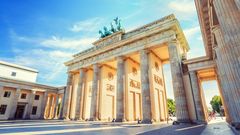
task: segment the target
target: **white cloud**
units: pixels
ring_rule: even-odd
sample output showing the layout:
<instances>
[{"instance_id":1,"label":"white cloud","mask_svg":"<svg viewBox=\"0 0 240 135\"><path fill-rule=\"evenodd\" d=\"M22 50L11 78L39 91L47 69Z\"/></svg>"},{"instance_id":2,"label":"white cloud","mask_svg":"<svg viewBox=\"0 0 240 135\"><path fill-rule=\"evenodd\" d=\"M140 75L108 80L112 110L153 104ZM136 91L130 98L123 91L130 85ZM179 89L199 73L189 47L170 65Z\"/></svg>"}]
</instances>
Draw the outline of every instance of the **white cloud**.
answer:
<instances>
[{"instance_id":1,"label":"white cloud","mask_svg":"<svg viewBox=\"0 0 240 135\"><path fill-rule=\"evenodd\" d=\"M72 49L76 49L81 50L85 49L92 46L91 45L91 44L98 39L94 38L78 38L80 39L74 38L61 38L54 36L51 37L53 38L43 40L40 44L46 47L55 48Z\"/></svg>"},{"instance_id":2,"label":"white cloud","mask_svg":"<svg viewBox=\"0 0 240 135\"><path fill-rule=\"evenodd\" d=\"M65 85L66 81L66 70L67 70L64 64L63 63L70 59L71 59L73 53L71 52L56 50L51 50L35 49L27 50L28 53L26 53L26 50L20 49L14 49L15 57L11 58L2 58L0 59L21 65L22 65L34 68L39 70L40 72L39 71L38 79L40 79L40 81L44 81L47 84L51 86L53 81L57 83L53 85Z\"/></svg>"},{"instance_id":3,"label":"white cloud","mask_svg":"<svg viewBox=\"0 0 240 135\"><path fill-rule=\"evenodd\" d=\"M193 16L197 15L196 14L196 10L194 2L194 0L174 0L170 2L169 1L168 8L170 9L167 9L171 11L181 20L191 20Z\"/></svg>"},{"instance_id":4,"label":"white cloud","mask_svg":"<svg viewBox=\"0 0 240 135\"><path fill-rule=\"evenodd\" d=\"M71 59L73 54L83 50L92 46L91 44L97 39L93 38L76 38L65 37L61 38L54 36L50 38L35 37L31 37L19 35L13 30L9 31L9 35L13 41L11 42L15 44L12 49L14 57L8 58L0 58L0 59L14 63L34 68L39 70L38 81L50 85L57 85L65 85L66 81L66 73L67 69L63 63ZM23 47L22 45L26 45L28 47Z\"/></svg>"},{"instance_id":5,"label":"white cloud","mask_svg":"<svg viewBox=\"0 0 240 135\"><path fill-rule=\"evenodd\" d=\"M88 19L86 20L80 21L74 24L73 25L69 30L73 32L89 32L96 31L96 29L100 27L104 22L104 19L97 17L95 18Z\"/></svg>"},{"instance_id":6,"label":"white cloud","mask_svg":"<svg viewBox=\"0 0 240 135\"><path fill-rule=\"evenodd\" d=\"M188 40L192 40L190 39L197 34L201 33L200 32L200 27L198 26L194 26L196 27L193 27L183 30L185 35Z\"/></svg>"},{"instance_id":7,"label":"white cloud","mask_svg":"<svg viewBox=\"0 0 240 135\"><path fill-rule=\"evenodd\" d=\"M187 59L194 58L202 56L206 56L205 51L201 37L202 37L201 35L201 31L199 26L193 26L195 27L191 27L183 30L187 40L190 46L190 51L188 53Z\"/></svg>"},{"instance_id":8,"label":"white cloud","mask_svg":"<svg viewBox=\"0 0 240 135\"><path fill-rule=\"evenodd\" d=\"M195 12L195 8L194 1L192 0L174 0L176 1L171 1L168 5L169 8L172 9L173 9L178 12L185 13L191 13Z\"/></svg>"}]
</instances>

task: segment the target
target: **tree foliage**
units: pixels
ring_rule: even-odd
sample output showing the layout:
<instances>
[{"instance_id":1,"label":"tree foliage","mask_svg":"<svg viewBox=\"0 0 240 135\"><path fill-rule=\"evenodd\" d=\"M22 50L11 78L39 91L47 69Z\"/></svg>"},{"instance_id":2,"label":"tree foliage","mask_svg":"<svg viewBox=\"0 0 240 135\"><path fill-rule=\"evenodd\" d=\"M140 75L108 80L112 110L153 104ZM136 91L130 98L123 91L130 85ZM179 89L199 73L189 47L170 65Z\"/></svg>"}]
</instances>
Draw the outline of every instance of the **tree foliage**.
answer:
<instances>
[{"instance_id":1,"label":"tree foliage","mask_svg":"<svg viewBox=\"0 0 240 135\"><path fill-rule=\"evenodd\" d=\"M175 116L176 111L176 107L175 102L173 99L167 99L168 113L170 114L168 115Z\"/></svg>"},{"instance_id":2,"label":"tree foliage","mask_svg":"<svg viewBox=\"0 0 240 135\"><path fill-rule=\"evenodd\" d=\"M221 97L216 95L215 95L210 102L211 105L214 112L216 112L220 113L220 109L222 105Z\"/></svg>"}]
</instances>

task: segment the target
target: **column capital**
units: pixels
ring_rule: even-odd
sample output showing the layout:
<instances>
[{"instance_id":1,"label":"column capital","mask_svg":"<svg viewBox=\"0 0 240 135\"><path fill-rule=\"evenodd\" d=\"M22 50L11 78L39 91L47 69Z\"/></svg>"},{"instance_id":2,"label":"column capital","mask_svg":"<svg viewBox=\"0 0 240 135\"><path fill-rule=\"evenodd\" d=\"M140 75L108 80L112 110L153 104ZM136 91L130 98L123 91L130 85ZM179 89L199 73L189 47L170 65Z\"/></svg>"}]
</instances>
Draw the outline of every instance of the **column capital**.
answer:
<instances>
[{"instance_id":1,"label":"column capital","mask_svg":"<svg viewBox=\"0 0 240 135\"><path fill-rule=\"evenodd\" d=\"M140 49L140 54L149 54L150 52L150 50L146 49L142 49L141 51Z\"/></svg>"},{"instance_id":2,"label":"column capital","mask_svg":"<svg viewBox=\"0 0 240 135\"><path fill-rule=\"evenodd\" d=\"M36 94L36 91L34 90L29 91L32 93L30 94Z\"/></svg>"},{"instance_id":3,"label":"column capital","mask_svg":"<svg viewBox=\"0 0 240 135\"><path fill-rule=\"evenodd\" d=\"M176 39L173 39L168 41L168 45L175 45L179 43L180 42Z\"/></svg>"},{"instance_id":4,"label":"column capital","mask_svg":"<svg viewBox=\"0 0 240 135\"><path fill-rule=\"evenodd\" d=\"M86 72L87 70L87 68L79 68L80 69L78 69L80 73L82 71Z\"/></svg>"},{"instance_id":5,"label":"column capital","mask_svg":"<svg viewBox=\"0 0 240 135\"><path fill-rule=\"evenodd\" d=\"M196 76L197 72L195 71L189 71L189 74L195 74Z\"/></svg>"},{"instance_id":6,"label":"column capital","mask_svg":"<svg viewBox=\"0 0 240 135\"><path fill-rule=\"evenodd\" d=\"M95 63L94 65L93 63L93 69L94 71L98 71L100 67L100 64L99 63Z\"/></svg>"},{"instance_id":7,"label":"column capital","mask_svg":"<svg viewBox=\"0 0 240 135\"><path fill-rule=\"evenodd\" d=\"M117 62L121 62L125 61L126 57L124 56L119 56L117 57L116 58Z\"/></svg>"}]
</instances>

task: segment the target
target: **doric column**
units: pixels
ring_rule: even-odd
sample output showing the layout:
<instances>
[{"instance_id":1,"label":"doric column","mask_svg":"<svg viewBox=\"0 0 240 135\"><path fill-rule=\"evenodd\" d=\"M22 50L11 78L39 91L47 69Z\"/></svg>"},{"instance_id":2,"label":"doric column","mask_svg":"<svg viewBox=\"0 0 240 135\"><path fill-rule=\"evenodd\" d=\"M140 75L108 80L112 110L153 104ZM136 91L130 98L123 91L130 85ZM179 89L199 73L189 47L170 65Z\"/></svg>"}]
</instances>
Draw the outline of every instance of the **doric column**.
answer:
<instances>
[{"instance_id":1,"label":"doric column","mask_svg":"<svg viewBox=\"0 0 240 135\"><path fill-rule=\"evenodd\" d=\"M34 90L30 91L29 97L28 100L27 110L26 114L25 119L30 119L30 117L32 110L34 99L34 98L36 91L32 91Z\"/></svg>"},{"instance_id":2,"label":"doric column","mask_svg":"<svg viewBox=\"0 0 240 135\"><path fill-rule=\"evenodd\" d=\"M66 87L64 88L64 92L62 96L61 97L61 104L60 113L59 116L60 114L59 119L63 119L63 113L64 105L64 101L65 97Z\"/></svg>"},{"instance_id":3,"label":"doric column","mask_svg":"<svg viewBox=\"0 0 240 135\"><path fill-rule=\"evenodd\" d=\"M72 73L68 73L67 87L65 93L64 98L64 102L63 115L63 119L69 119L70 106L71 98L72 84L72 80L73 76Z\"/></svg>"},{"instance_id":4,"label":"doric column","mask_svg":"<svg viewBox=\"0 0 240 135\"><path fill-rule=\"evenodd\" d=\"M9 119L14 119L17 107L18 100L21 92L21 90L22 89L18 88L17 87L16 92L13 99L14 99L11 104L12 104L11 110L10 113Z\"/></svg>"},{"instance_id":5,"label":"doric column","mask_svg":"<svg viewBox=\"0 0 240 135\"><path fill-rule=\"evenodd\" d=\"M77 93L76 109L75 119L80 120L82 120L82 112L83 108L82 110L83 104L82 106L81 102L83 98L84 84L85 73L84 69L80 69L79 72L79 79Z\"/></svg>"},{"instance_id":6,"label":"doric column","mask_svg":"<svg viewBox=\"0 0 240 135\"><path fill-rule=\"evenodd\" d=\"M59 95L57 93L56 97L54 110L54 114L53 112L54 115L53 115L54 119L58 119L58 109L59 99Z\"/></svg>"},{"instance_id":7,"label":"doric column","mask_svg":"<svg viewBox=\"0 0 240 135\"><path fill-rule=\"evenodd\" d=\"M123 57L118 57L117 60L117 94L116 99L117 97L116 110L116 122L119 122L126 121L125 118L125 112L124 101L125 103L124 95L125 91L124 93L124 79L125 75L124 66L124 61Z\"/></svg>"},{"instance_id":8,"label":"doric column","mask_svg":"<svg viewBox=\"0 0 240 135\"><path fill-rule=\"evenodd\" d=\"M151 100L150 94L149 75L149 58L148 53L150 53L146 50L141 50L140 53L140 63L141 79L141 86L142 102L142 110L143 118L142 122L145 123L152 123Z\"/></svg>"},{"instance_id":9,"label":"doric column","mask_svg":"<svg viewBox=\"0 0 240 135\"><path fill-rule=\"evenodd\" d=\"M48 93L49 92L45 91L42 98L41 107L41 112L40 119L44 119L45 111L46 111L46 107L48 100Z\"/></svg>"},{"instance_id":10,"label":"doric column","mask_svg":"<svg viewBox=\"0 0 240 135\"><path fill-rule=\"evenodd\" d=\"M196 71L191 71L189 73L190 75L190 79L192 88L193 96L194 103L196 110L196 117L197 121L203 122L205 121L204 112L204 111L201 99L199 84L199 82Z\"/></svg>"},{"instance_id":11,"label":"doric column","mask_svg":"<svg viewBox=\"0 0 240 135\"><path fill-rule=\"evenodd\" d=\"M182 72L180 55L177 48L177 41L170 41L168 47L170 64L172 77L172 82L173 86L174 94L176 105L176 112L177 120L180 121L189 121L189 117L187 105L186 97L183 83Z\"/></svg>"},{"instance_id":12,"label":"doric column","mask_svg":"<svg viewBox=\"0 0 240 135\"><path fill-rule=\"evenodd\" d=\"M218 70L222 72L224 77L219 76L222 84L223 94L223 95L227 95L226 96L225 100L228 102L224 102L229 105L229 111L232 122L240 122L240 116L239 118L240 110L240 104L239 100L240 92L240 82L239 84L240 77L240 73L239 71L240 67L240 63L239 59L240 55L239 50L240 52L240 41L239 43L240 35L240 26L239 28L240 20L240 14L236 4L234 0L214 0L213 3L214 8L219 22L219 29L214 32L217 43L219 48L218 53L216 51L217 57L217 59L221 59L222 60L217 60L220 65L221 66L217 66Z\"/></svg>"},{"instance_id":13,"label":"doric column","mask_svg":"<svg viewBox=\"0 0 240 135\"><path fill-rule=\"evenodd\" d=\"M92 90L91 105L90 116L90 120L98 120L98 102L99 86L99 66L98 64L94 64L93 67L93 79Z\"/></svg>"},{"instance_id":14,"label":"doric column","mask_svg":"<svg viewBox=\"0 0 240 135\"><path fill-rule=\"evenodd\" d=\"M51 112L52 108L51 110L53 101L53 95L50 95L49 98L47 112L47 119L50 119L51 115Z\"/></svg>"}]
</instances>

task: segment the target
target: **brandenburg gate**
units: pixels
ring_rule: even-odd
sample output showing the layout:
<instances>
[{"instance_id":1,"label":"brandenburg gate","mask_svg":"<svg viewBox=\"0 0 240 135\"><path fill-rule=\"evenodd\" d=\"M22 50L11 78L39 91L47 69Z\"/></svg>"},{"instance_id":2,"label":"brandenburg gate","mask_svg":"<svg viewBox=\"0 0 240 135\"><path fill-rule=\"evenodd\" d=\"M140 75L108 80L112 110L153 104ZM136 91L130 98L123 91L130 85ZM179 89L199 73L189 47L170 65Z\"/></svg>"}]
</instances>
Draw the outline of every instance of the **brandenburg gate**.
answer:
<instances>
[{"instance_id":1,"label":"brandenburg gate","mask_svg":"<svg viewBox=\"0 0 240 135\"><path fill-rule=\"evenodd\" d=\"M189 121L189 117L184 87L181 60L186 57L189 47L178 21L172 14L161 19L134 30L126 33L122 30L116 32L93 43L94 47L86 50L75 55L73 59L65 63L68 68L68 72L67 89L65 93L63 116L64 119L82 120L107 121L112 121L125 122L140 121L144 123L152 123L166 121L168 117L166 91L163 72L163 64L170 63L172 76L173 86L177 112L177 119L180 121Z\"/></svg>"}]
</instances>

